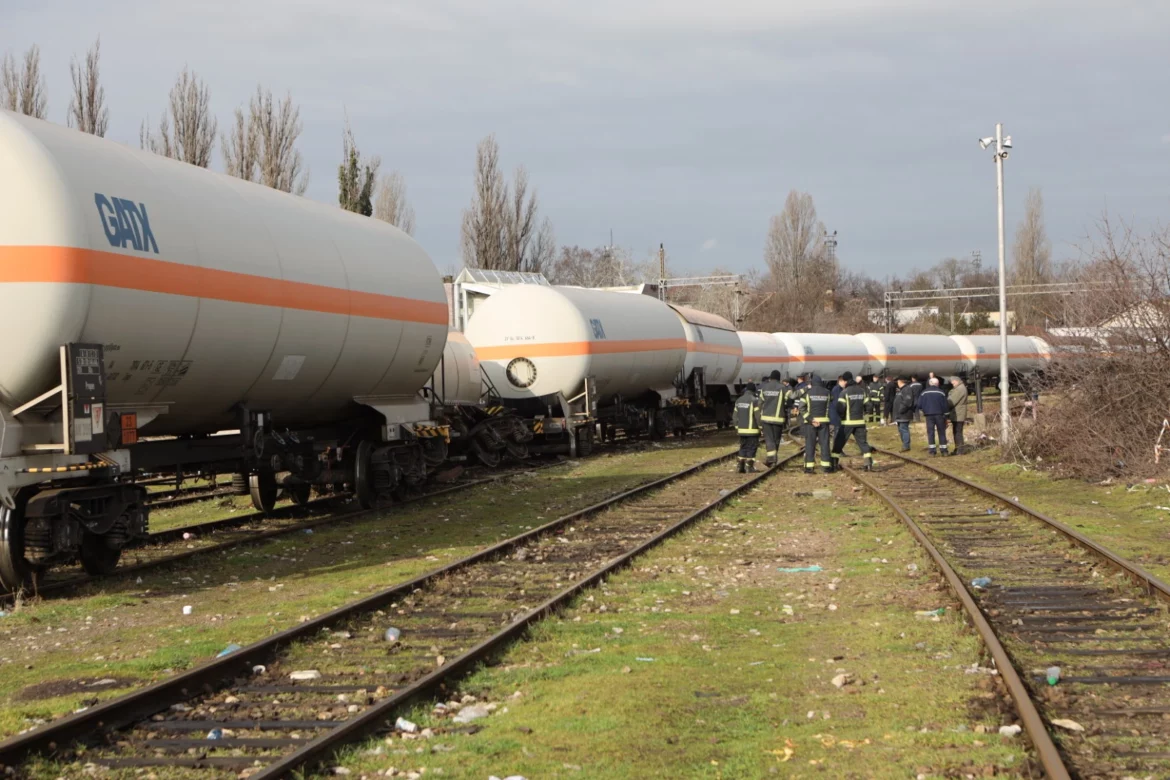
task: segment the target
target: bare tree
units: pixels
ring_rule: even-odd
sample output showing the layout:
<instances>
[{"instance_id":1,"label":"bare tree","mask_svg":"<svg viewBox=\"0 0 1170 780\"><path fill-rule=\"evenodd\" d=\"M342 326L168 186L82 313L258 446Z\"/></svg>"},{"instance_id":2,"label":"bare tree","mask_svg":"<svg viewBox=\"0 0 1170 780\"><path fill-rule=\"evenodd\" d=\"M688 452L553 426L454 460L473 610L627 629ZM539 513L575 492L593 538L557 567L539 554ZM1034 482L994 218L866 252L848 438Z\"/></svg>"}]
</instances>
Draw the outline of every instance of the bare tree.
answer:
<instances>
[{"instance_id":1,"label":"bare tree","mask_svg":"<svg viewBox=\"0 0 1170 780\"><path fill-rule=\"evenodd\" d=\"M84 64L80 66L75 59L69 64L73 89L67 116L67 124L80 130L104 138L108 127L109 113L105 103L105 94L100 82L100 37L87 53Z\"/></svg>"},{"instance_id":2,"label":"bare tree","mask_svg":"<svg viewBox=\"0 0 1170 780\"><path fill-rule=\"evenodd\" d=\"M538 203L535 191L529 193L528 174L522 166L516 169L513 185L509 187L499 166L499 148L494 136L488 135L477 147L474 197L471 206L464 211L462 230L462 253L466 266L500 270L538 272L551 263L555 253L555 240L551 221L538 218Z\"/></svg>"},{"instance_id":3,"label":"bare tree","mask_svg":"<svg viewBox=\"0 0 1170 780\"><path fill-rule=\"evenodd\" d=\"M393 171L389 174L379 177L377 192L374 203L374 218L393 224L408 234L413 236L415 225L415 212L407 200L405 179L399 171Z\"/></svg>"},{"instance_id":4,"label":"bare tree","mask_svg":"<svg viewBox=\"0 0 1170 780\"><path fill-rule=\"evenodd\" d=\"M1041 190L1034 188L1029 191L1025 205L1025 214L1016 232L1013 250L1013 283L1023 285L1047 283L1052 280L1051 250L1044 225L1043 202ZM1034 325L1040 322L1049 307L1049 302L1044 300L1045 296L1021 296L1012 302L1016 315L1017 325Z\"/></svg>"},{"instance_id":5,"label":"bare tree","mask_svg":"<svg viewBox=\"0 0 1170 780\"><path fill-rule=\"evenodd\" d=\"M624 286L645 282L656 276L656 266L650 262L637 263L629 250L619 247L609 246L590 249L574 246L561 248L560 254L541 269L553 284L592 288Z\"/></svg>"},{"instance_id":6,"label":"bare tree","mask_svg":"<svg viewBox=\"0 0 1170 780\"><path fill-rule=\"evenodd\" d=\"M169 94L169 104L160 120L157 135L150 130L146 119L139 130L141 147L163 156L206 168L210 166L212 150L216 139L217 121L211 113L209 103L210 96L209 87L184 66Z\"/></svg>"},{"instance_id":7,"label":"bare tree","mask_svg":"<svg viewBox=\"0 0 1170 780\"><path fill-rule=\"evenodd\" d=\"M347 117L343 133L343 156L338 172L339 196L339 205L344 209L367 216L373 215L373 189L380 163L379 157L363 158L357 144Z\"/></svg>"},{"instance_id":8,"label":"bare tree","mask_svg":"<svg viewBox=\"0 0 1170 780\"><path fill-rule=\"evenodd\" d=\"M238 107L234 113L234 120L230 133L221 134L221 150L224 160L225 172L232 176L249 181L255 181L258 162L258 124L245 115L243 109Z\"/></svg>"},{"instance_id":9,"label":"bare tree","mask_svg":"<svg viewBox=\"0 0 1170 780\"><path fill-rule=\"evenodd\" d=\"M18 68L16 61L11 54L7 54L0 64L0 105L12 111L45 120L47 111L46 80L40 68L39 46L33 45L25 52L22 65Z\"/></svg>"},{"instance_id":10,"label":"bare tree","mask_svg":"<svg viewBox=\"0 0 1170 780\"><path fill-rule=\"evenodd\" d=\"M760 311L760 318L771 318L772 330L804 331L813 329L817 317L827 306L831 311L836 304L835 291L838 280L838 271L835 261L827 255L823 242L824 226L818 219L811 195L793 190L788 194L783 211L771 219L765 250L765 257L773 296Z\"/></svg>"}]
</instances>

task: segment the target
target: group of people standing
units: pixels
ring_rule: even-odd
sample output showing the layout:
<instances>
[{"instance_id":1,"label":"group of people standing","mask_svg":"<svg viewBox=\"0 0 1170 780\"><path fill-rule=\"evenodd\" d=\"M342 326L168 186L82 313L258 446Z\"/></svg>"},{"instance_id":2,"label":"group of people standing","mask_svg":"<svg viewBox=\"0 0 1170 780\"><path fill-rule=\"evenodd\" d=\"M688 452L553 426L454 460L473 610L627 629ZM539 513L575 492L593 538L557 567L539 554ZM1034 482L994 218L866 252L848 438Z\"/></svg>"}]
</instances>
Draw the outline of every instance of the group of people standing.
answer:
<instances>
[{"instance_id":1,"label":"group of people standing","mask_svg":"<svg viewBox=\"0 0 1170 780\"><path fill-rule=\"evenodd\" d=\"M750 382L735 403L734 420L740 439L738 470L742 473L755 471L755 461L761 433L765 442L765 466L776 464L778 449L793 413L798 424L791 430L803 433L805 473L813 473L818 465L827 473L837 470L844 446L851 437L857 441L868 471L873 468L873 453L867 437L867 423L897 423L904 453L910 449L910 424L919 413L926 418L928 449L931 455L948 455L947 422L951 426L956 455L963 444L963 430L967 413L967 388L958 376L948 377L949 391L944 392L939 379L931 373L926 388L913 376L856 378L849 371L843 374L830 386L814 374L801 374L795 379L783 380L779 371L774 371L758 386Z\"/></svg>"}]
</instances>

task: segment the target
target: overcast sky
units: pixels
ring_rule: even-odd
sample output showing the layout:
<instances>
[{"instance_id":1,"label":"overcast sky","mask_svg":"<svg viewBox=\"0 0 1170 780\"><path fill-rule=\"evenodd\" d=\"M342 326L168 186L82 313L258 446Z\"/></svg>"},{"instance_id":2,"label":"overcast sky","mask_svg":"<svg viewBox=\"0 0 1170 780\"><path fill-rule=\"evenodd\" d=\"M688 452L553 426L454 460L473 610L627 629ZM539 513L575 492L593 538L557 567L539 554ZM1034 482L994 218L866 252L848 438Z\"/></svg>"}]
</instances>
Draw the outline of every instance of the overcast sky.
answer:
<instances>
[{"instance_id":1,"label":"overcast sky","mask_svg":"<svg viewBox=\"0 0 1170 780\"><path fill-rule=\"evenodd\" d=\"M50 120L65 122L70 61L101 35L103 74L111 116L108 138L136 145L142 117L158 118L177 71L188 63L211 86L212 104L223 128L259 82L298 101L305 125L300 147L312 172L307 196L335 204L343 112L347 110L361 148L404 172L418 221L416 235L442 269L457 267L459 215L470 199L475 143L494 131L506 166L526 165L561 244L597 246L613 240L643 255L664 241L677 271L700 272L718 265L738 271L760 266L767 224L791 188L811 192L825 226L838 232L841 263L880 278L979 249L992 262L996 250L994 165L975 142L1002 120L1016 145L1006 166L1009 240L1028 186L1042 187L1056 258L1074 255L1103 209L1148 226L1170 217L1170 4L1167 0L582 0L199 0L195 2L0 0L0 53L39 44L48 78Z\"/></svg>"}]
</instances>

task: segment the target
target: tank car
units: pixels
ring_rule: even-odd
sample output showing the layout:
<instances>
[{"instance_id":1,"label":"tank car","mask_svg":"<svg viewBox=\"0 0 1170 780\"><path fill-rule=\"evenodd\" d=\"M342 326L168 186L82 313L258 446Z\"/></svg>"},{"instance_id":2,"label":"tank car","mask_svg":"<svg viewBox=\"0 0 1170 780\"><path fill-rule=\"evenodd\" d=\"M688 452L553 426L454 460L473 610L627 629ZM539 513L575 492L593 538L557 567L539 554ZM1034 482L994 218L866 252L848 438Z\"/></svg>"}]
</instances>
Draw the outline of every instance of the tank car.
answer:
<instances>
[{"instance_id":1,"label":"tank car","mask_svg":"<svg viewBox=\"0 0 1170 780\"><path fill-rule=\"evenodd\" d=\"M968 371L978 373L983 376L998 376L1000 369L1001 343L999 336L977 335L973 336L954 336L950 337L958 344L966 362ZM1043 371L1047 364L1050 351L1046 343L1041 339L1024 336L1008 335L1008 349L1009 371L1018 374L1031 374Z\"/></svg>"},{"instance_id":2,"label":"tank car","mask_svg":"<svg viewBox=\"0 0 1170 780\"><path fill-rule=\"evenodd\" d=\"M802 364L794 363L794 359L784 344L771 333L742 331L739 335L743 352L743 357L739 375L736 384L742 386L750 382L759 382L770 375L773 370L781 371L782 378L789 378L800 372Z\"/></svg>"},{"instance_id":3,"label":"tank car","mask_svg":"<svg viewBox=\"0 0 1170 780\"><path fill-rule=\"evenodd\" d=\"M0 110L0 324L9 335L0 345L0 583L14 589L43 566L78 558L89 571L109 571L128 541L147 532L145 493L126 479L141 471L176 472L219 468L247 473L254 502L270 508L281 483L295 497L307 498L310 485L349 483L364 504L426 475L426 461L414 429L435 427L421 389L435 370L446 342L448 314L439 274L423 249L407 235L385 223L40 121Z\"/></svg>"},{"instance_id":4,"label":"tank car","mask_svg":"<svg viewBox=\"0 0 1170 780\"><path fill-rule=\"evenodd\" d=\"M847 371L856 375L862 375L880 372L881 364L875 361L866 346L857 336L839 334L789 333L773 333L774 337L785 345L792 358L794 374L805 373L816 374L823 380L831 382Z\"/></svg>"},{"instance_id":5,"label":"tank car","mask_svg":"<svg viewBox=\"0 0 1170 780\"><path fill-rule=\"evenodd\" d=\"M432 416L447 428L448 436L430 434L431 462L436 465L444 460L465 461L472 458L489 467L496 467L504 457L522 460L528 457L527 442L532 439L532 432L518 415L484 390L483 376L477 354L463 333L450 329L440 363L424 393L432 402Z\"/></svg>"},{"instance_id":6,"label":"tank car","mask_svg":"<svg viewBox=\"0 0 1170 780\"><path fill-rule=\"evenodd\" d=\"M957 343L949 337L938 335L863 333L856 336L865 346L876 365L888 375L896 376L912 374L924 380L932 373L941 378L951 375L965 373L965 359Z\"/></svg>"},{"instance_id":7,"label":"tank car","mask_svg":"<svg viewBox=\"0 0 1170 780\"><path fill-rule=\"evenodd\" d=\"M686 340L686 354L682 372L676 381L679 394L674 400L688 409L684 423L692 424L700 419L715 422L722 428L731 422L733 400L731 395L734 384L740 374L743 357L743 347L733 324L722 317L685 306L669 304L681 321ZM685 433L685 426L675 428L676 433Z\"/></svg>"},{"instance_id":8,"label":"tank car","mask_svg":"<svg viewBox=\"0 0 1170 780\"><path fill-rule=\"evenodd\" d=\"M503 401L534 421L535 438L532 446L539 451L567 449L575 455L590 451L597 422L604 431L620 429L632 434L647 432L657 439L679 425L683 411L669 402L680 395L676 384L687 358L687 340L680 316L657 299L642 295L559 286L507 285L480 302L464 330L492 387Z\"/></svg>"}]
</instances>

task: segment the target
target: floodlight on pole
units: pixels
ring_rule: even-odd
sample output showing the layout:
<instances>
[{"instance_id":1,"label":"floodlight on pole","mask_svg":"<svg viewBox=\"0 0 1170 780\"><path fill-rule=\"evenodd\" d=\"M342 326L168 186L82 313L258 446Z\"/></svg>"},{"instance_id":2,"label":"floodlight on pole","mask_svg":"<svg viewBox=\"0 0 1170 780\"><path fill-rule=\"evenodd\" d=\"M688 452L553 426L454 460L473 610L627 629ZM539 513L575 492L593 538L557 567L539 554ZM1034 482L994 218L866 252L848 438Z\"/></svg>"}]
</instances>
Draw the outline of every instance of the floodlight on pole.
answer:
<instances>
[{"instance_id":1,"label":"floodlight on pole","mask_svg":"<svg viewBox=\"0 0 1170 780\"><path fill-rule=\"evenodd\" d=\"M993 157L996 165L997 191L998 260L999 282L1000 376L999 388L1000 392L1001 447L1008 446L1011 434L1011 418L1009 406L1009 383L1007 324L1006 266L1005 251L1004 194L1003 164L1009 155L1009 151L1012 147L1011 136L1003 136L1003 123L997 123L995 136L982 138L979 142L981 149L985 150L995 144Z\"/></svg>"}]
</instances>

